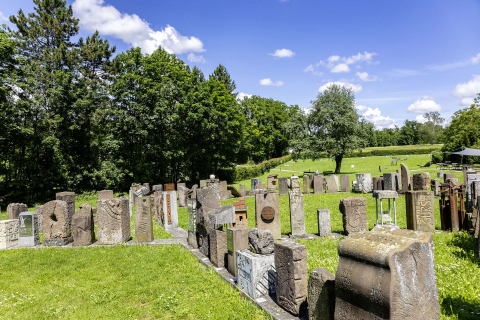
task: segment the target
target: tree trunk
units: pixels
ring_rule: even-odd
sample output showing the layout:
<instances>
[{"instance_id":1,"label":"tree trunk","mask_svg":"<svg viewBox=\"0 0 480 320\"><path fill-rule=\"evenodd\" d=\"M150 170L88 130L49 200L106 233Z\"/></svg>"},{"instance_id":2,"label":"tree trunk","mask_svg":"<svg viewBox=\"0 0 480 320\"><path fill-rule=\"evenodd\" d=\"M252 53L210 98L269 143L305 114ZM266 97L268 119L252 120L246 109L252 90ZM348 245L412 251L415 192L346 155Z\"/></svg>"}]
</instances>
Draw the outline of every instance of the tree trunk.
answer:
<instances>
[{"instance_id":1,"label":"tree trunk","mask_svg":"<svg viewBox=\"0 0 480 320\"><path fill-rule=\"evenodd\" d=\"M343 154L335 156L336 167L335 170L335 174L339 174L341 169L341 165L343 158Z\"/></svg>"}]
</instances>

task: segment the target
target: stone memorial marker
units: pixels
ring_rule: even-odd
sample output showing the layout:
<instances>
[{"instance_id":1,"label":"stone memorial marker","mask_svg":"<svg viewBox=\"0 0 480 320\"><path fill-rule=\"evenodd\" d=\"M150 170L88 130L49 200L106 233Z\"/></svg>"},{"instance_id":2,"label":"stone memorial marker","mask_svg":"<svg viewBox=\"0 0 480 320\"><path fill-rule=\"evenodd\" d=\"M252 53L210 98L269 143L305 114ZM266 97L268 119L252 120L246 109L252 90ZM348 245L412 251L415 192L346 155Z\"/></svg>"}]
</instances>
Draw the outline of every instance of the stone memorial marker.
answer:
<instances>
[{"instance_id":1,"label":"stone memorial marker","mask_svg":"<svg viewBox=\"0 0 480 320\"><path fill-rule=\"evenodd\" d=\"M291 189L294 191L301 191L300 185L300 181L298 176L297 175L293 175L291 178Z\"/></svg>"},{"instance_id":2,"label":"stone memorial marker","mask_svg":"<svg viewBox=\"0 0 480 320\"><path fill-rule=\"evenodd\" d=\"M334 177L336 176L332 175L329 175L324 178L325 180L325 189L326 193L337 193L339 189L338 186L337 182Z\"/></svg>"},{"instance_id":3,"label":"stone memorial marker","mask_svg":"<svg viewBox=\"0 0 480 320\"><path fill-rule=\"evenodd\" d=\"M360 197L348 197L340 200L340 204L339 208L343 216L343 226L345 233L347 236L363 231L368 231L368 217L366 211L367 199Z\"/></svg>"},{"instance_id":4,"label":"stone memorial marker","mask_svg":"<svg viewBox=\"0 0 480 320\"><path fill-rule=\"evenodd\" d=\"M226 181L220 181L218 185L219 191L219 196L221 201L227 200L230 199L231 193L229 190L228 192L227 183Z\"/></svg>"},{"instance_id":5,"label":"stone memorial marker","mask_svg":"<svg viewBox=\"0 0 480 320\"><path fill-rule=\"evenodd\" d=\"M236 266L237 256L236 252L239 250L243 250L248 249L248 229L240 227L236 227L232 228L227 228L227 239L228 261L228 270L232 275L237 276L237 268Z\"/></svg>"},{"instance_id":6,"label":"stone memorial marker","mask_svg":"<svg viewBox=\"0 0 480 320\"><path fill-rule=\"evenodd\" d=\"M253 178L255 179L251 179L251 190L255 190L258 189L257 185L260 184L261 184L261 179L259 178Z\"/></svg>"},{"instance_id":7,"label":"stone memorial marker","mask_svg":"<svg viewBox=\"0 0 480 320\"><path fill-rule=\"evenodd\" d=\"M274 175L269 175L267 178L267 188L270 189L276 189L278 178L278 174L272 174Z\"/></svg>"},{"instance_id":8,"label":"stone memorial marker","mask_svg":"<svg viewBox=\"0 0 480 320\"><path fill-rule=\"evenodd\" d=\"M152 187L152 191L163 191L163 185L161 184L157 185L153 185Z\"/></svg>"},{"instance_id":9,"label":"stone memorial marker","mask_svg":"<svg viewBox=\"0 0 480 320\"><path fill-rule=\"evenodd\" d=\"M200 180L200 188L203 188L207 186L206 181L207 180Z\"/></svg>"},{"instance_id":10,"label":"stone memorial marker","mask_svg":"<svg viewBox=\"0 0 480 320\"><path fill-rule=\"evenodd\" d=\"M350 186L349 175L345 174L346 175L341 175L340 178L341 192L350 192Z\"/></svg>"},{"instance_id":11,"label":"stone memorial marker","mask_svg":"<svg viewBox=\"0 0 480 320\"><path fill-rule=\"evenodd\" d=\"M248 242L249 248L252 252L260 254L269 254L273 253L274 249L274 239L272 234L270 230L266 229L257 228L253 228L248 231Z\"/></svg>"},{"instance_id":12,"label":"stone memorial marker","mask_svg":"<svg viewBox=\"0 0 480 320\"><path fill-rule=\"evenodd\" d=\"M364 232L358 233L341 241L338 246L339 262L336 273L335 284L336 301L335 306L335 319L439 319L439 301L435 268L434 247L432 234L399 229L391 231L384 227L377 227L371 232Z\"/></svg>"},{"instance_id":13,"label":"stone memorial marker","mask_svg":"<svg viewBox=\"0 0 480 320\"><path fill-rule=\"evenodd\" d=\"M373 191L373 183L372 178L370 173L364 173L362 174L356 174L356 177L357 183L359 186L359 188L360 192L365 193L369 193Z\"/></svg>"},{"instance_id":14,"label":"stone memorial marker","mask_svg":"<svg viewBox=\"0 0 480 320\"><path fill-rule=\"evenodd\" d=\"M239 187L240 191L239 191L242 197L245 197L246 195L246 186L243 184L239 184Z\"/></svg>"},{"instance_id":15,"label":"stone memorial marker","mask_svg":"<svg viewBox=\"0 0 480 320\"><path fill-rule=\"evenodd\" d=\"M431 182L431 189L434 193L434 196L440 196L440 180L438 179L432 179Z\"/></svg>"},{"instance_id":16,"label":"stone memorial marker","mask_svg":"<svg viewBox=\"0 0 480 320\"><path fill-rule=\"evenodd\" d=\"M447 179L453 179L455 178L455 174L453 173L445 173L444 176L444 181L446 184Z\"/></svg>"},{"instance_id":17,"label":"stone memorial marker","mask_svg":"<svg viewBox=\"0 0 480 320\"><path fill-rule=\"evenodd\" d=\"M74 215L72 219L72 226L74 246L86 246L90 245L95 241L94 224L93 208L90 204L86 203L79 208Z\"/></svg>"},{"instance_id":18,"label":"stone memorial marker","mask_svg":"<svg viewBox=\"0 0 480 320\"><path fill-rule=\"evenodd\" d=\"M163 199L163 204L164 222L165 230L173 229L178 227L178 215L176 197L176 191L166 191L162 193Z\"/></svg>"},{"instance_id":19,"label":"stone memorial marker","mask_svg":"<svg viewBox=\"0 0 480 320\"><path fill-rule=\"evenodd\" d=\"M300 236L306 234L305 222L304 203L303 194L297 191L289 191L290 220L291 226L291 234L295 236Z\"/></svg>"},{"instance_id":20,"label":"stone memorial marker","mask_svg":"<svg viewBox=\"0 0 480 320\"><path fill-rule=\"evenodd\" d=\"M336 183L337 189L337 191L340 190L340 182L338 176L334 175L332 175Z\"/></svg>"},{"instance_id":21,"label":"stone memorial marker","mask_svg":"<svg viewBox=\"0 0 480 320\"><path fill-rule=\"evenodd\" d=\"M427 190L428 180L427 175L424 173L418 173L413 175L413 191L425 191Z\"/></svg>"},{"instance_id":22,"label":"stone memorial marker","mask_svg":"<svg viewBox=\"0 0 480 320\"><path fill-rule=\"evenodd\" d=\"M402 190L402 185L401 174L401 170L397 170L396 173L397 189L397 193Z\"/></svg>"},{"instance_id":23,"label":"stone memorial marker","mask_svg":"<svg viewBox=\"0 0 480 320\"><path fill-rule=\"evenodd\" d=\"M330 210L328 209L318 209L317 212L318 225L319 235L321 237L325 237L330 235L331 233L331 227Z\"/></svg>"},{"instance_id":24,"label":"stone memorial marker","mask_svg":"<svg viewBox=\"0 0 480 320\"><path fill-rule=\"evenodd\" d=\"M279 197L279 193L268 193L264 194L256 194L255 199L256 225L257 228L267 229L271 231L273 235L274 239L281 239L281 225L280 218Z\"/></svg>"},{"instance_id":25,"label":"stone memorial marker","mask_svg":"<svg viewBox=\"0 0 480 320\"><path fill-rule=\"evenodd\" d=\"M282 196L288 195L288 178L284 177L282 177L278 179L279 191L279 195Z\"/></svg>"},{"instance_id":26,"label":"stone memorial marker","mask_svg":"<svg viewBox=\"0 0 480 320\"><path fill-rule=\"evenodd\" d=\"M35 207L35 211L37 214L38 224L38 228L40 233L43 233L43 205L40 205Z\"/></svg>"},{"instance_id":27,"label":"stone memorial marker","mask_svg":"<svg viewBox=\"0 0 480 320\"><path fill-rule=\"evenodd\" d=\"M304 174L303 179L303 193L306 194L310 194L310 176Z\"/></svg>"},{"instance_id":28,"label":"stone memorial marker","mask_svg":"<svg viewBox=\"0 0 480 320\"><path fill-rule=\"evenodd\" d=\"M265 189L265 185L260 183L256 185L258 191L259 188L260 189Z\"/></svg>"},{"instance_id":29,"label":"stone memorial marker","mask_svg":"<svg viewBox=\"0 0 480 320\"><path fill-rule=\"evenodd\" d=\"M73 241L71 225L71 217L69 213L69 204L65 201L59 200L55 200L45 203L43 210L44 237L43 245L48 246L63 246Z\"/></svg>"},{"instance_id":30,"label":"stone memorial marker","mask_svg":"<svg viewBox=\"0 0 480 320\"><path fill-rule=\"evenodd\" d=\"M408 168L405 164L401 163L401 175L402 193L404 193L410 190L411 190L410 172Z\"/></svg>"},{"instance_id":31,"label":"stone memorial marker","mask_svg":"<svg viewBox=\"0 0 480 320\"><path fill-rule=\"evenodd\" d=\"M0 220L0 250L10 248L18 245L19 231L19 219L13 220Z\"/></svg>"},{"instance_id":32,"label":"stone memorial marker","mask_svg":"<svg viewBox=\"0 0 480 320\"><path fill-rule=\"evenodd\" d=\"M276 293L277 295L277 303L286 310L296 316L303 315L307 310L307 250L305 245L290 241L282 241L275 243L275 262L277 281Z\"/></svg>"},{"instance_id":33,"label":"stone memorial marker","mask_svg":"<svg viewBox=\"0 0 480 320\"><path fill-rule=\"evenodd\" d=\"M210 260L215 266L220 267L225 267L227 264L227 256L228 252L227 247L227 236L226 232L219 230L215 229L211 231L209 241L210 239Z\"/></svg>"},{"instance_id":34,"label":"stone memorial marker","mask_svg":"<svg viewBox=\"0 0 480 320\"><path fill-rule=\"evenodd\" d=\"M175 185L174 183L170 183L168 184L164 184L164 189L165 193L167 191L175 191Z\"/></svg>"},{"instance_id":35,"label":"stone memorial marker","mask_svg":"<svg viewBox=\"0 0 480 320\"><path fill-rule=\"evenodd\" d=\"M472 183L475 181L480 181L480 174L472 173L467 172L466 186L465 191L466 189L466 200L467 204L466 208L470 213L472 210L473 204L474 202L472 201L474 197L472 194Z\"/></svg>"},{"instance_id":36,"label":"stone memorial marker","mask_svg":"<svg viewBox=\"0 0 480 320\"><path fill-rule=\"evenodd\" d=\"M470 190L471 194L471 206L473 210L473 207L477 207L478 209L478 199L480 191L480 180L475 180L473 181L472 181Z\"/></svg>"},{"instance_id":37,"label":"stone memorial marker","mask_svg":"<svg viewBox=\"0 0 480 320\"><path fill-rule=\"evenodd\" d=\"M135 240L137 243L146 242L152 242L154 239L152 218L151 205L151 196L138 197L136 201L135 230Z\"/></svg>"},{"instance_id":38,"label":"stone memorial marker","mask_svg":"<svg viewBox=\"0 0 480 320\"><path fill-rule=\"evenodd\" d=\"M26 204L20 203L10 203L7 207L7 219L10 220L18 220L20 213L28 211L28 207Z\"/></svg>"},{"instance_id":39,"label":"stone memorial marker","mask_svg":"<svg viewBox=\"0 0 480 320\"><path fill-rule=\"evenodd\" d=\"M437 178L443 179L444 178L445 172L437 172Z\"/></svg>"},{"instance_id":40,"label":"stone memorial marker","mask_svg":"<svg viewBox=\"0 0 480 320\"><path fill-rule=\"evenodd\" d=\"M275 293L276 287L276 274L273 254L263 255L253 253L248 250L237 251L237 259L238 287L244 292L254 299L259 298L270 293Z\"/></svg>"},{"instance_id":41,"label":"stone memorial marker","mask_svg":"<svg viewBox=\"0 0 480 320\"><path fill-rule=\"evenodd\" d=\"M324 176L322 175L314 175L313 178L313 184L314 194L322 194L323 192L323 182Z\"/></svg>"},{"instance_id":42,"label":"stone memorial marker","mask_svg":"<svg viewBox=\"0 0 480 320\"><path fill-rule=\"evenodd\" d=\"M235 223L235 207L232 205L226 205L216 210L212 213L209 216L209 222L212 224L216 225L231 224Z\"/></svg>"},{"instance_id":43,"label":"stone memorial marker","mask_svg":"<svg viewBox=\"0 0 480 320\"><path fill-rule=\"evenodd\" d=\"M247 216L248 208L245 203L245 198L240 196L239 201L234 202L235 210L235 226L238 227L246 228L248 231L248 221Z\"/></svg>"},{"instance_id":44,"label":"stone memorial marker","mask_svg":"<svg viewBox=\"0 0 480 320\"><path fill-rule=\"evenodd\" d=\"M70 222L72 218L75 213L75 193L73 192L59 192L61 193L56 193L56 200L59 200L67 202L68 206L68 213L70 220Z\"/></svg>"},{"instance_id":45,"label":"stone memorial marker","mask_svg":"<svg viewBox=\"0 0 480 320\"><path fill-rule=\"evenodd\" d=\"M449 178L445 180L445 183L454 184L452 185L456 186L460 184L459 179L455 178Z\"/></svg>"},{"instance_id":46,"label":"stone memorial marker","mask_svg":"<svg viewBox=\"0 0 480 320\"><path fill-rule=\"evenodd\" d=\"M114 245L129 241L131 235L130 226L130 219L128 209L128 200L117 198L110 200L97 201L97 217L98 221L97 228L97 235L99 244L110 244Z\"/></svg>"},{"instance_id":47,"label":"stone memorial marker","mask_svg":"<svg viewBox=\"0 0 480 320\"><path fill-rule=\"evenodd\" d=\"M209 233L214 229L214 225L209 222L209 215L221 207L220 201L212 187L207 187L197 191L196 220L197 218L197 241L200 252L209 258L210 254Z\"/></svg>"},{"instance_id":48,"label":"stone memorial marker","mask_svg":"<svg viewBox=\"0 0 480 320\"><path fill-rule=\"evenodd\" d=\"M153 213L155 221L157 221L158 224L163 227L164 225L164 220L163 222L164 217L163 208L163 200L162 191L155 191L153 197L154 195L154 209Z\"/></svg>"},{"instance_id":49,"label":"stone memorial marker","mask_svg":"<svg viewBox=\"0 0 480 320\"><path fill-rule=\"evenodd\" d=\"M308 280L308 300L309 320L327 320L334 319L335 305L335 276L326 269L321 267L319 267L312 271Z\"/></svg>"},{"instance_id":50,"label":"stone memorial marker","mask_svg":"<svg viewBox=\"0 0 480 320\"><path fill-rule=\"evenodd\" d=\"M101 190L103 191L98 191L98 200L112 200L113 198L113 190Z\"/></svg>"},{"instance_id":51,"label":"stone memorial marker","mask_svg":"<svg viewBox=\"0 0 480 320\"><path fill-rule=\"evenodd\" d=\"M197 237L197 230L196 209L196 205L197 201L195 197L191 199L187 199L187 222L188 236L187 240L189 245L196 249L198 248Z\"/></svg>"},{"instance_id":52,"label":"stone memorial marker","mask_svg":"<svg viewBox=\"0 0 480 320\"><path fill-rule=\"evenodd\" d=\"M396 174L394 173L384 173L383 176L383 190L395 191L399 190L397 189L396 180Z\"/></svg>"},{"instance_id":53,"label":"stone memorial marker","mask_svg":"<svg viewBox=\"0 0 480 320\"><path fill-rule=\"evenodd\" d=\"M378 182L380 178L378 177L373 177L372 180L373 185L373 189L374 191L376 190L382 190L381 188L379 189L378 186Z\"/></svg>"},{"instance_id":54,"label":"stone memorial marker","mask_svg":"<svg viewBox=\"0 0 480 320\"><path fill-rule=\"evenodd\" d=\"M407 225L407 229L416 231L433 232L435 231L434 197L434 193L431 191L410 191L405 194L406 209Z\"/></svg>"},{"instance_id":55,"label":"stone memorial marker","mask_svg":"<svg viewBox=\"0 0 480 320\"><path fill-rule=\"evenodd\" d=\"M178 193L178 205L181 209L182 208L186 207L186 202L188 197L189 189L183 186L179 186L177 187Z\"/></svg>"}]
</instances>

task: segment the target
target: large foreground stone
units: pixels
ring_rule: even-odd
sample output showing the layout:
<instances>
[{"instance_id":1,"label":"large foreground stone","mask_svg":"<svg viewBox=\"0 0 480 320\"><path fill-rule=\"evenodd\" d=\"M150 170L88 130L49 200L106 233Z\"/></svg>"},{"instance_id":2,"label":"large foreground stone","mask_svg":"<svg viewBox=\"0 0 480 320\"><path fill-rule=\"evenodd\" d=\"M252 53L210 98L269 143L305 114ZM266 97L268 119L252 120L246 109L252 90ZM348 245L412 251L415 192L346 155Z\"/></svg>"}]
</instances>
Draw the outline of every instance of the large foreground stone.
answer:
<instances>
[{"instance_id":1,"label":"large foreground stone","mask_svg":"<svg viewBox=\"0 0 480 320\"><path fill-rule=\"evenodd\" d=\"M136 208L135 223L135 240L138 244L138 242L150 242L154 240L153 230L152 215L152 207L151 205L152 197L148 196L140 197L136 198L135 210Z\"/></svg>"},{"instance_id":2,"label":"large foreground stone","mask_svg":"<svg viewBox=\"0 0 480 320\"><path fill-rule=\"evenodd\" d=\"M279 206L279 193L266 193L264 194L257 194L255 197L256 226L258 228L266 229L270 230L275 240L281 238L280 207Z\"/></svg>"},{"instance_id":3,"label":"large foreground stone","mask_svg":"<svg viewBox=\"0 0 480 320\"><path fill-rule=\"evenodd\" d=\"M290 214L291 234L294 235L306 235L305 221L304 204L304 199L303 194L297 191L289 191L289 198Z\"/></svg>"},{"instance_id":4,"label":"large foreground stone","mask_svg":"<svg viewBox=\"0 0 480 320\"><path fill-rule=\"evenodd\" d=\"M47 246L58 246L65 245L73 241L71 225L71 217L69 213L69 206L66 201L58 200L48 202L44 205L43 212L44 234L45 236L43 244Z\"/></svg>"},{"instance_id":5,"label":"large foreground stone","mask_svg":"<svg viewBox=\"0 0 480 320\"><path fill-rule=\"evenodd\" d=\"M97 201L97 210L98 224L97 228L98 242L101 244L119 244L128 241L131 235L130 226L129 208L127 199L116 198L112 200Z\"/></svg>"},{"instance_id":6,"label":"large foreground stone","mask_svg":"<svg viewBox=\"0 0 480 320\"><path fill-rule=\"evenodd\" d=\"M210 243L210 261L218 267L225 267L227 264L227 256L228 252L227 247L227 235L225 231L217 230L212 230L209 237Z\"/></svg>"},{"instance_id":7,"label":"large foreground stone","mask_svg":"<svg viewBox=\"0 0 480 320\"><path fill-rule=\"evenodd\" d=\"M434 201L434 193L431 191L409 191L405 193L406 210L407 224L407 229L418 231L431 232L435 232L435 224Z\"/></svg>"},{"instance_id":8,"label":"large foreground stone","mask_svg":"<svg viewBox=\"0 0 480 320\"><path fill-rule=\"evenodd\" d=\"M330 210L328 209L318 209L317 212L318 229L320 238L321 237L325 237L331 234L331 227Z\"/></svg>"},{"instance_id":9,"label":"large foreground stone","mask_svg":"<svg viewBox=\"0 0 480 320\"><path fill-rule=\"evenodd\" d=\"M9 248L18 245L19 229L19 219L13 220L4 220L0 221L0 250Z\"/></svg>"},{"instance_id":10,"label":"large foreground stone","mask_svg":"<svg viewBox=\"0 0 480 320\"><path fill-rule=\"evenodd\" d=\"M277 296L277 303L286 310L296 316L304 314L307 310L307 253L306 246L292 241L283 241L275 243L275 264L277 275L277 286L276 290Z\"/></svg>"},{"instance_id":11,"label":"large foreground stone","mask_svg":"<svg viewBox=\"0 0 480 320\"><path fill-rule=\"evenodd\" d=\"M248 250L237 251L238 287L246 293L251 297L255 299L271 293L275 293L276 287L276 275L274 258L274 254L262 255L253 253Z\"/></svg>"},{"instance_id":12,"label":"large foreground stone","mask_svg":"<svg viewBox=\"0 0 480 320\"><path fill-rule=\"evenodd\" d=\"M248 229L240 227L236 227L232 228L227 228L227 239L228 261L228 270L232 275L237 276L237 250L243 250L248 249Z\"/></svg>"},{"instance_id":13,"label":"large foreground stone","mask_svg":"<svg viewBox=\"0 0 480 320\"><path fill-rule=\"evenodd\" d=\"M20 203L12 203L7 206L7 219L10 220L17 220L20 214L20 213L28 211L28 207L26 204Z\"/></svg>"},{"instance_id":14,"label":"large foreground stone","mask_svg":"<svg viewBox=\"0 0 480 320\"><path fill-rule=\"evenodd\" d=\"M335 287L336 294L335 319L399 319L403 320L416 319L439 319L439 302L436 277L433 239L431 233L417 232L399 229L390 231L383 227L376 227L375 231L358 233L341 241L338 248L339 262L336 274Z\"/></svg>"},{"instance_id":15,"label":"large foreground stone","mask_svg":"<svg viewBox=\"0 0 480 320\"><path fill-rule=\"evenodd\" d=\"M308 298L309 320L329 320L334 319L335 305L335 276L326 269L321 267L319 267L311 272L308 282Z\"/></svg>"},{"instance_id":16,"label":"large foreground stone","mask_svg":"<svg viewBox=\"0 0 480 320\"><path fill-rule=\"evenodd\" d=\"M94 229L94 222L92 206L88 203L81 206L76 212L73 217L72 221L73 241L74 241L73 245L78 246L86 246L90 245L94 242L95 238Z\"/></svg>"},{"instance_id":17,"label":"large foreground stone","mask_svg":"<svg viewBox=\"0 0 480 320\"><path fill-rule=\"evenodd\" d=\"M346 235L348 236L355 233L363 231L368 231L368 217L366 211L367 199L360 197L349 197L341 199L339 208L343 216L343 227Z\"/></svg>"}]
</instances>

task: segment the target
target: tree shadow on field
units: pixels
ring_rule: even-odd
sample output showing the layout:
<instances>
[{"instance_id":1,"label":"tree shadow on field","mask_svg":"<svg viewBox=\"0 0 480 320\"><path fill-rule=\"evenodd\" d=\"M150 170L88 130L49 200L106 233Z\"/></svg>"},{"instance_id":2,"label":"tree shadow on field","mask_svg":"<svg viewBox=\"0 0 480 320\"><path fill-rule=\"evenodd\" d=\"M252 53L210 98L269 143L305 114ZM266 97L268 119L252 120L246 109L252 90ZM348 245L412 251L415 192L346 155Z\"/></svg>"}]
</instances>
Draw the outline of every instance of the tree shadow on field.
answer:
<instances>
[{"instance_id":1,"label":"tree shadow on field","mask_svg":"<svg viewBox=\"0 0 480 320\"><path fill-rule=\"evenodd\" d=\"M471 261L471 262L475 264L480 265L480 260L476 254L477 248L477 241L474 236L469 234L466 232L457 232L453 234L453 239L446 244L457 247L462 250L456 250L452 253L457 257L463 259L467 259Z\"/></svg>"},{"instance_id":2,"label":"tree shadow on field","mask_svg":"<svg viewBox=\"0 0 480 320\"><path fill-rule=\"evenodd\" d=\"M479 311L480 312L479 308L475 305L471 303L465 301L459 298L453 298L447 295L443 300L440 306L441 310L441 314L449 316L456 316L459 320L466 319L480 319Z\"/></svg>"}]
</instances>

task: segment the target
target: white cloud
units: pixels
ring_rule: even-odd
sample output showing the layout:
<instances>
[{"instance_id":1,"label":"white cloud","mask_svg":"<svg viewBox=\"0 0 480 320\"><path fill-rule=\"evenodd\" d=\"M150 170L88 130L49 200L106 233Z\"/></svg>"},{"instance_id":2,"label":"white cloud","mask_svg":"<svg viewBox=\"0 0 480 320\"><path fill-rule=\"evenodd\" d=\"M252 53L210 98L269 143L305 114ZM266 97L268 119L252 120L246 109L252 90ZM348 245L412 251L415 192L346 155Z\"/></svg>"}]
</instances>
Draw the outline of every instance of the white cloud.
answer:
<instances>
[{"instance_id":1,"label":"white cloud","mask_svg":"<svg viewBox=\"0 0 480 320\"><path fill-rule=\"evenodd\" d=\"M389 73L393 76L398 77L410 76L420 75L424 74L416 70L406 69L393 69L391 73Z\"/></svg>"},{"instance_id":2,"label":"white cloud","mask_svg":"<svg viewBox=\"0 0 480 320\"><path fill-rule=\"evenodd\" d=\"M357 72L356 75L363 81L376 81L380 79L376 76L368 76L370 75L366 72Z\"/></svg>"},{"instance_id":3,"label":"white cloud","mask_svg":"<svg viewBox=\"0 0 480 320\"><path fill-rule=\"evenodd\" d=\"M381 111L377 108L373 109L369 107L365 107L367 112L363 113L363 117L368 121L372 123L377 127L379 128L383 128L390 127L395 121L389 117L387 116L383 116L381 115Z\"/></svg>"},{"instance_id":4,"label":"white cloud","mask_svg":"<svg viewBox=\"0 0 480 320\"><path fill-rule=\"evenodd\" d=\"M471 58L472 65L473 64L478 64L480 61L480 53L478 54L477 55L477 56Z\"/></svg>"},{"instance_id":5,"label":"white cloud","mask_svg":"<svg viewBox=\"0 0 480 320\"><path fill-rule=\"evenodd\" d=\"M434 101L432 97L424 96L423 98L416 101L407 108L407 111L413 113L418 113L423 114L428 112L441 111L441 106Z\"/></svg>"},{"instance_id":6,"label":"white cloud","mask_svg":"<svg viewBox=\"0 0 480 320\"><path fill-rule=\"evenodd\" d=\"M347 64L341 63L333 67L331 70L332 73L341 73L346 72L347 74L350 70L350 69Z\"/></svg>"},{"instance_id":7,"label":"white cloud","mask_svg":"<svg viewBox=\"0 0 480 320\"><path fill-rule=\"evenodd\" d=\"M288 49L278 49L273 53L272 53L267 54L273 56L276 58L286 58L291 57L295 55L295 53Z\"/></svg>"},{"instance_id":8,"label":"white cloud","mask_svg":"<svg viewBox=\"0 0 480 320\"><path fill-rule=\"evenodd\" d=\"M465 106L469 106L475 103L474 98L463 98L460 103L460 104Z\"/></svg>"},{"instance_id":9,"label":"white cloud","mask_svg":"<svg viewBox=\"0 0 480 320\"><path fill-rule=\"evenodd\" d=\"M315 71L313 66L311 63L310 65L306 67L303 71L306 72L310 72L315 75L319 76L323 75L323 72L317 71Z\"/></svg>"},{"instance_id":10,"label":"white cloud","mask_svg":"<svg viewBox=\"0 0 480 320\"><path fill-rule=\"evenodd\" d=\"M193 53L189 53L187 57L188 61L195 63L205 63L206 61L203 55L197 55Z\"/></svg>"},{"instance_id":11,"label":"white cloud","mask_svg":"<svg viewBox=\"0 0 480 320\"><path fill-rule=\"evenodd\" d=\"M420 123L425 123L427 121L427 117L426 119L421 113L420 115L416 116L415 120Z\"/></svg>"},{"instance_id":12,"label":"white cloud","mask_svg":"<svg viewBox=\"0 0 480 320\"><path fill-rule=\"evenodd\" d=\"M5 22L9 21L7 17L0 11L0 22L5 21Z\"/></svg>"},{"instance_id":13,"label":"white cloud","mask_svg":"<svg viewBox=\"0 0 480 320\"><path fill-rule=\"evenodd\" d=\"M260 79L260 84L263 86L281 86L285 84L281 81L279 81L273 82L270 78Z\"/></svg>"},{"instance_id":14,"label":"white cloud","mask_svg":"<svg viewBox=\"0 0 480 320\"><path fill-rule=\"evenodd\" d=\"M466 98L471 97L469 98L476 96L477 93L480 93L480 75L475 75L473 79L466 83L461 83L456 86L452 93L455 97L460 98Z\"/></svg>"},{"instance_id":15,"label":"white cloud","mask_svg":"<svg viewBox=\"0 0 480 320\"><path fill-rule=\"evenodd\" d=\"M359 84L352 84L348 82L342 82L339 81L335 82L329 82L322 86L318 89L318 92L322 92L326 90L328 88L333 85L337 85L342 86L346 88L350 88L354 90L354 92L359 92L362 90L362 86Z\"/></svg>"},{"instance_id":16,"label":"white cloud","mask_svg":"<svg viewBox=\"0 0 480 320\"><path fill-rule=\"evenodd\" d=\"M121 13L113 5L105 5L103 0L75 0L72 5L76 18L79 18L82 26L87 30L91 32L98 30L100 34L113 37L118 38L133 46L141 48L144 53L151 53L160 46L170 53L179 54L191 52L204 52L203 44L198 38L194 37L183 36L173 27L168 25L160 31L156 31L151 28L148 22L142 19L136 14Z\"/></svg>"},{"instance_id":17,"label":"white cloud","mask_svg":"<svg viewBox=\"0 0 480 320\"><path fill-rule=\"evenodd\" d=\"M244 100L245 97L250 98L254 95L250 94L249 94L242 92L241 92L237 94L237 100Z\"/></svg>"},{"instance_id":18,"label":"white cloud","mask_svg":"<svg viewBox=\"0 0 480 320\"><path fill-rule=\"evenodd\" d=\"M373 63L373 57L377 55L377 53L371 52L373 53L369 53L365 51L364 54L360 53L357 54L347 58L342 58L342 61L349 65L357 63L363 61L368 63L369 64Z\"/></svg>"},{"instance_id":19,"label":"white cloud","mask_svg":"<svg viewBox=\"0 0 480 320\"><path fill-rule=\"evenodd\" d=\"M356 104L355 107L358 111L365 111L369 108L368 107L361 105Z\"/></svg>"},{"instance_id":20,"label":"white cloud","mask_svg":"<svg viewBox=\"0 0 480 320\"><path fill-rule=\"evenodd\" d=\"M334 56L330 56L327 60L329 63L333 63L338 61L340 60L340 56L336 55L332 55Z\"/></svg>"}]
</instances>

